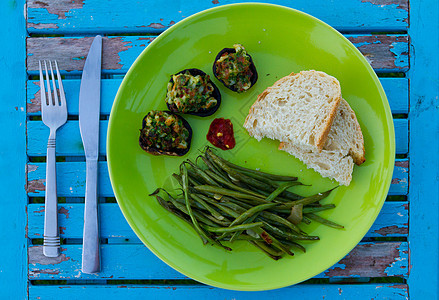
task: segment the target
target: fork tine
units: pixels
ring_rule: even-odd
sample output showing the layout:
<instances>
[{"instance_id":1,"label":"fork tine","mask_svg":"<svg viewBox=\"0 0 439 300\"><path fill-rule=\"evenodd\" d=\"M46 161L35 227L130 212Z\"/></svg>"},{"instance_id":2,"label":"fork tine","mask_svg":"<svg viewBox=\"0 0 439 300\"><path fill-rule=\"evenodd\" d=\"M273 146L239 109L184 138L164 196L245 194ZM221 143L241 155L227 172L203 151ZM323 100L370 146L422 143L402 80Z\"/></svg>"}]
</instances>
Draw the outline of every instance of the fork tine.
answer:
<instances>
[{"instance_id":1,"label":"fork tine","mask_svg":"<svg viewBox=\"0 0 439 300\"><path fill-rule=\"evenodd\" d=\"M43 75L41 63L41 61L39 61L39 65L40 79L40 85L41 103L42 107L47 105L47 101L45 89Z\"/></svg>"},{"instance_id":2,"label":"fork tine","mask_svg":"<svg viewBox=\"0 0 439 300\"><path fill-rule=\"evenodd\" d=\"M52 94L50 86L48 71L47 65L45 60L44 62L45 66L46 80L46 84L48 97L49 101L49 105L54 105L53 102L52 98Z\"/></svg>"},{"instance_id":3,"label":"fork tine","mask_svg":"<svg viewBox=\"0 0 439 300\"><path fill-rule=\"evenodd\" d=\"M51 73L51 77L52 81L53 89L54 98L55 102L54 101L55 106L56 106L60 105L58 97L58 95L56 87L56 83L54 75L52 65L52 63L49 59L49 64Z\"/></svg>"},{"instance_id":4,"label":"fork tine","mask_svg":"<svg viewBox=\"0 0 439 300\"><path fill-rule=\"evenodd\" d=\"M54 62L57 73L58 84L60 93L61 106L65 106L66 105L66 101L65 94L63 86L61 77L58 66L56 59Z\"/></svg>"}]
</instances>

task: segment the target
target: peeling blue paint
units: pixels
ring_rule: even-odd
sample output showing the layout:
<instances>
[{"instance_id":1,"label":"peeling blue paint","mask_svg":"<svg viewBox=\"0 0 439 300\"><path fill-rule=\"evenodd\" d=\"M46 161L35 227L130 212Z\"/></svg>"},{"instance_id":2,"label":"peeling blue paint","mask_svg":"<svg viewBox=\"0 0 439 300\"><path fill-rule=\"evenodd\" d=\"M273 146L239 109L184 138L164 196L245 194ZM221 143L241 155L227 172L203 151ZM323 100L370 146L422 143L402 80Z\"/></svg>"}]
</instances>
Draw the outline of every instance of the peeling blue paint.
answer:
<instances>
[{"instance_id":1,"label":"peeling blue paint","mask_svg":"<svg viewBox=\"0 0 439 300\"><path fill-rule=\"evenodd\" d=\"M195 1L187 1L183 3L178 0L160 1L150 2L146 5L144 1L131 1L129 5L130 9L126 9L127 1L115 1L111 2L112 9L108 10L108 3L97 0L87 0L82 8L73 8L65 13L65 19L61 19L55 14L50 14L46 8L28 8L28 19L35 23L59 28L37 29L33 27L28 28L31 33L86 33L95 33L98 27L103 33L120 32L135 32L158 33L172 25L172 21L177 22L199 11L236 2L232 0L222 0L218 5L208 1L201 2ZM277 0L269 2L300 10L319 18L339 30L388 30L397 31L406 30L408 25L405 21L408 17L408 12L394 4L381 6L357 1L340 1L324 0L317 5L310 5L308 0L297 0L293 2L284 0ZM153 23L164 24L164 29L155 29L146 26ZM241 2L255 2L249 0Z\"/></svg>"},{"instance_id":2,"label":"peeling blue paint","mask_svg":"<svg viewBox=\"0 0 439 300\"><path fill-rule=\"evenodd\" d=\"M385 270L384 272L389 276L401 276L401 269L405 269L406 270L405 274L408 275L407 264L408 266L408 244L406 243L401 243L401 245L396 249L399 251L399 255L394 262L389 265Z\"/></svg>"},{"instance_id":3,"label":"peeling blue paint","mask_svg":"<svg viewBox=\"0 0 439 300\"><path fill-rule=\"evenodd\" d=\"M131 62L134 62L135 60L145 48L145 47L149 45L153 37L149 37L135 37L137 38L129 37L122 37L121 40L130 51L122 51L118 53L119 56L121 60L120 63L124 69L128 69L131 65Z\"/></svg>"},{"instance_id":4,"label":"peeling blue paint","mask_svg":"<svg viewBox=\"0 0 439 300\"><path fill-rule=\"evenodd\" d=\"M395 56L395 60L394 62L396 67L406 68L409 64L409 56L407 55L401 55L404 53L408 53L408 45L405 43L399 42L395 42L391 44L390 50Z\"/></svg>"}]
</instances>

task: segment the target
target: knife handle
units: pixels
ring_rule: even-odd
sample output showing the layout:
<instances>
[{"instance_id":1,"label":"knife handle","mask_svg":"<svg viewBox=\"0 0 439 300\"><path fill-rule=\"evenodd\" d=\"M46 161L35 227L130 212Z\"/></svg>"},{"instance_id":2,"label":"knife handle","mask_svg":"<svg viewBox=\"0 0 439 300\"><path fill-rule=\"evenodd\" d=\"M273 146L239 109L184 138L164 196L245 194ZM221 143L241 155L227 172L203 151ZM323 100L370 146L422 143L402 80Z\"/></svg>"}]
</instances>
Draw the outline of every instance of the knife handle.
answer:
<instances>
[{"instance_id":1,"label":"knife handle","mask_svg":"<svg viewBox=\"0 0 439 300\"><path fill-rule=\"evenodd\" d=\"M84 222L83 240L82 259L82 272L90 274L100 272L100 258L98 220L97 185L97 168L98 166L97 159L86 159L86 190L85 199Z\"/></svg>"}]
</instances>

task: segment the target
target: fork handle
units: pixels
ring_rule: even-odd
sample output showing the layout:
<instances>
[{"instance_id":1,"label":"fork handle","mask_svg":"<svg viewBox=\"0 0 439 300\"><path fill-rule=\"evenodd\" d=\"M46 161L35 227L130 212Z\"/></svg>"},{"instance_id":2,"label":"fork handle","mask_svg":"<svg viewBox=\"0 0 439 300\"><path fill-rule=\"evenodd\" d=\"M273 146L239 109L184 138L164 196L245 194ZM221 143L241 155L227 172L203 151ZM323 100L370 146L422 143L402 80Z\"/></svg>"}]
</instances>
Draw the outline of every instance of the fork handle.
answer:
<instances>
[{"instance_id":1,"label":"fork handle","mask_svg":"<svg viewBox=\"0 0 439 300\"><path fill-rule=\"evenodd\" d=\"M98 166L97 159L86 159L86 189L85 200L84 223L83 239L82 260L82 272L91 274L100 272L99 234L98 225L97 178L97 171Z\"/></svg>"},{"instance_id":2,"label":"fork handle","mask_svg":"<svg viewBox=\"0 0 439 300\"><path fill-rule=\"evenodd\" d=\"M60 243L58 222L57 203L57 194L56 171L56 154L55 156L56 148L55 149L56 141L56 134L52 130L49 136L47 147L46 166L46 183L45 206L44 238L43 249L43 254L48 257L57 257L60 253Z\"/></svg>"}]
</instances>

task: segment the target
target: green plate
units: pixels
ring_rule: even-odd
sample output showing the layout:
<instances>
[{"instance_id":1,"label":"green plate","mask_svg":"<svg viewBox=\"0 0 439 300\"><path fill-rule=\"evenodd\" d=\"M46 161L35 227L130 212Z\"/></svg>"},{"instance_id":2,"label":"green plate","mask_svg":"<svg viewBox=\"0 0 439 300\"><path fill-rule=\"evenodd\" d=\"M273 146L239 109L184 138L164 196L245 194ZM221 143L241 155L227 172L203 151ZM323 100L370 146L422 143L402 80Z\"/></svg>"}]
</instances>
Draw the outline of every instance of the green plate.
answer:
<instances>
[{"instance_id":1,"label":"green plate","mask_svg":"<svg viewBox=\"0 0 439 300\"><path fill-rule=\"evenodd\" d=\"M238 290L265 290L283 287L301 282L323 272L344 257L365 235L378 215L389 189L393 171L395 152L394 132L391 112L383 89L372 68L359 51L345 38L331 27L315 18L298 11L279 6L262 4L238 4L218 7L201 12L185 19L164 32L149 45L136 60L125 77L117 94L110 116L107 145L109 172L116 199L127 221L138 236L149 249L167 264L190 278L217 287ZM361 167L355 166L351 186L338 188L323 202L337 204L336 209L320 214L345 226L343 231L320 225L304 226L304 230L321 238L318 242L305 244L306 254L297 252L295 256L274 261L246 242L235 242L231 253L215 246L205 245L188 225L159 206L154 198L147 195L158 187L166 186L172 188L170 176L184 159L196 157L207 143L206 134L212 119L222 117L231 119L234 125L237 146L233 150L225 151L219 150L224 157L238 164L280 174L294 174L311 187L297 188L297 192L306 195L325 190L337 184L321 177L292 156L277 150L278 142L266 139L258 142L247 134L242 125L250 107L260 93L278 79L291 73L310 69L321 70L337 78L340 82L343 96L356 112L365 139L366 161ZM209 74L222 93L222 106L213 116L204 118L185 115L194 130L191 150L183 157L152 156L141 149L137 144L143 116L152 109L166 109L164 99L170 75L186 68L198 68ZM248 91L240 95L227 89L212 75L212 66L215 56L222 48L230 47L235 43L242 43L252 56L259 74L259 81Z\"/></svg>"}]
</instances>

